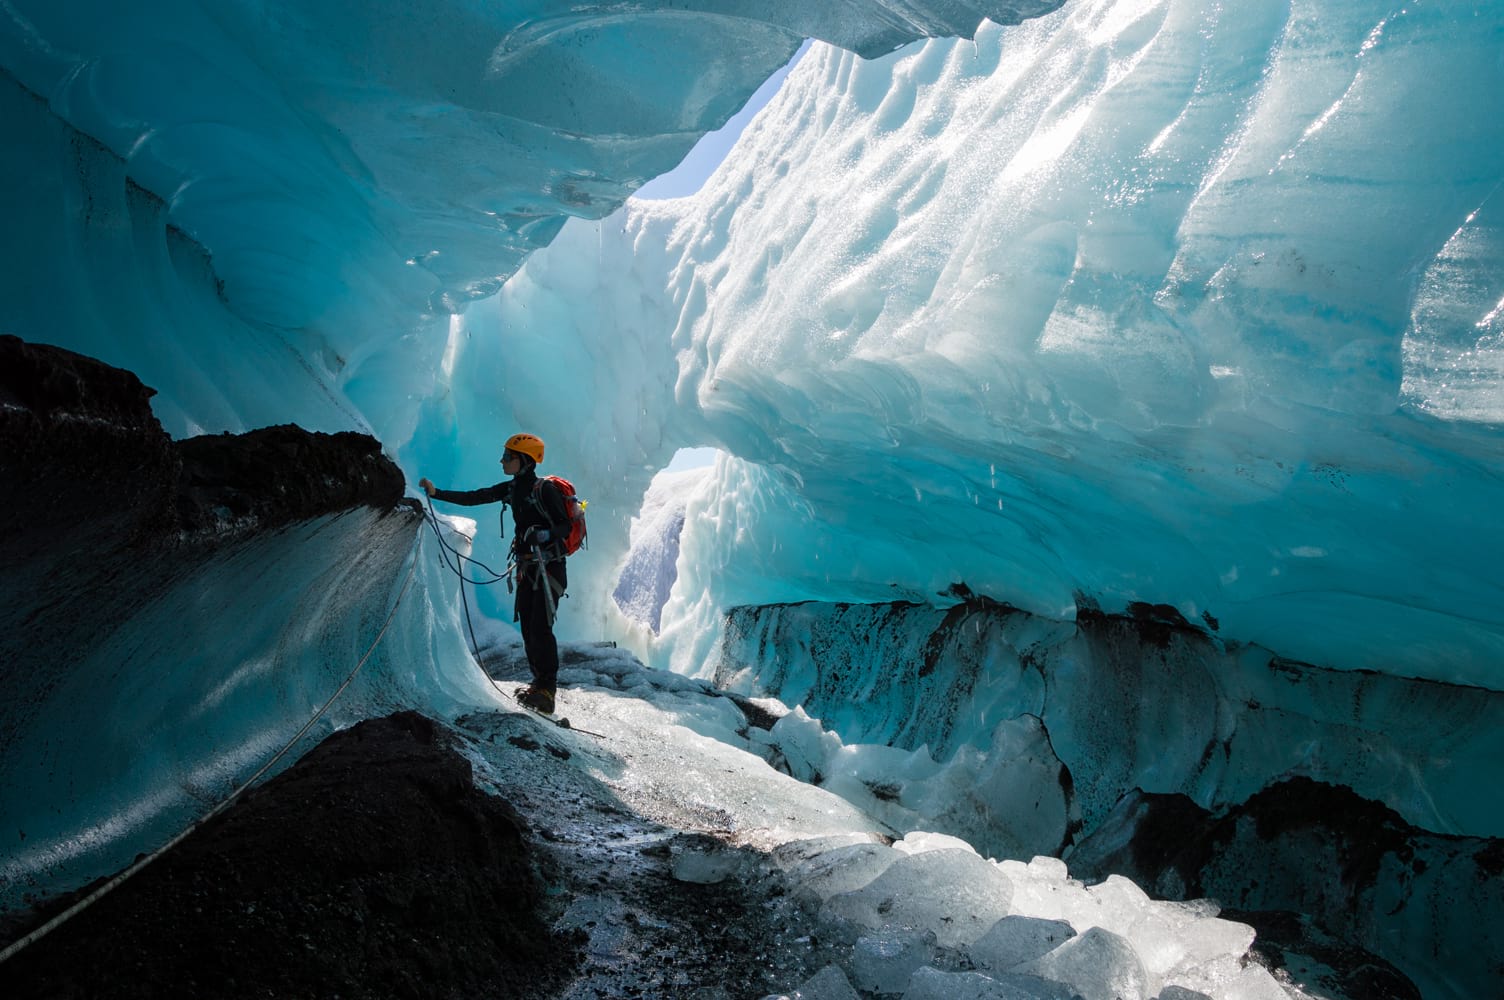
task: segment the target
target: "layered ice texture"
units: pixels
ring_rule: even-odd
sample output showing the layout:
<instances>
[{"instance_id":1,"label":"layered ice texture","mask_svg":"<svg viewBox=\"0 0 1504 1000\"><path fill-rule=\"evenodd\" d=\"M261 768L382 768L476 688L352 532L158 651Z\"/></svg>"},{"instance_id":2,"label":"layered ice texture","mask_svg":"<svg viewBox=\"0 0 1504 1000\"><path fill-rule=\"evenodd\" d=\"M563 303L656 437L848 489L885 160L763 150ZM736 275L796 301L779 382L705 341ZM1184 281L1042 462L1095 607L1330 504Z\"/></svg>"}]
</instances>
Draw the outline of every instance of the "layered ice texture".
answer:
<instances>
[{"instance_id":1,"label":"layered ice texture","mask_svg":"<svg viewBox=\"0 0 1504 1000\"><path fill-rule=\"evenodd\" d=\"M698 635L728 606L785 599L930 600L959 580L975 592L1068 620L1083 597L1112 612L1136 600L1176 607L1189 620L1306 662L1492 685L1500 658L1500 18L1490 7L1437 4L1377 11L1362 3L1081 2L1019 25L889 50L925 32L971 34L1051 4L781 6L758 18L730 3L616 14L610 7L367 4L358 14L249 3L155 6L151 14L88 4L12 4L5 11L8 329L134 369L159 392L156 407L175 436L294 420L313 429L371 428L413 473L473 487L499 479L497 441L518 426L551 442L549 463L594 500L593 547L568 629L595 636L618 619L607 597L652 472L681 445L715 445L734 457L694 526L680 606ZM694 199L633 205L600 222L640 182L673 164L806 36L830 39L862 54L818 45Z\"/></svg>"},{"instance_id":2,"label":"layered ice texture","mask_svg":"<svg viewBox=\"0 0 1504 1000\"><path fill-rule=\"evenodd\" d=\"M549 441L544 471L567 474L590 501L590 550L577 557L560 630L568 637L630 636L654 663L807 702L762 749L791 769L841 780L895 823L944 818L948 787L1046 787L1061 765L1108 781L1044 805L1039 822L988 829L1021 857L1060 848L1059 831L1106 813L1120 790L1159 783L1211 805L1234 801L1282 771L1350 784L1438 833L1499 834L1504 804L1492 775L1504 634L1501 582L1504 436L1504 7L1444 2L1378 8L1355 0L769 4L366 3L354 10L252 0L132 5L12 1L0 7L2 332L70 348L139 373L172 437L280 424L372 431L409 474L461 489L496 482L501 440L525 428ZM57 730L77 774L93 768L78 720L132 701L147 677L172 677L165 701L200 706L238 689L269 693L256 658L281 646L275 589L317 594L320 576L259 552L265 583L237 585L227 681L162 669L183 651L175 639L129 662L89 660L116 688L51 705L13 738L39 761ZM135 853L157 788L178 808L203 774L246 770L235 748L267 741L265 715L231 698L203 747L179 730L149 738L160 772L86 785L36 851ZM395 634L410 637L359 710L423 701L446 713L474 693L453 598L427 560ZM728 115L809 36L819 39L699 194L669 203L626 200ZM996 641L939 664L938 679L986 678L976 699L916 700L892 664L929 662L927 639L951 615ZM1144 609L1186 649L1146 660L1077 626ZM365 649L401 580L364 581L359 624L309 596L340 649ZM683 446L716 446L724 455L707 474L646 497L652 477ZM869 982L922 956L925 942L887 940L878 926L860 952ZM821 630L845 622L843 683L809 655L817 629L791 634L800 601ZM9 770L6 802L47 814L44 781ZM475 535L476 555L495 564L502 545L487 514ZM317 651L277 661L302 678L330 667ZM1126 661L1154 684L1094 687ZM1119 954L1111 937L1081 935L1081 956ZM406 541L388 540L375 562L397 575ZM354 559L360 536L346 525L325 540ZM483 608L508 619L505 595L487 593ZM139 621L127 640L171 631Z\"/></svg>"},{"instance_id":3,"label":"layered ice texture","mask_svg":"<svg viewBox=\"0 0 1504 1000\"><path fill-rule=\"evenodd\" d=\"M618 558L662 442L617 450L641 475L612 477L604 431L618 409L637 414L641 364L614 371L566 330L468 350L467 308L495 312L495 290L572 216L602 218L724 120L811 35L875 56L932 33L970 36L984 16L1013 21L1056 6L1033 1L810 4L644 4L381 2L339 7L247 0L121 4L22 1L0 7L0 180L1 332L75 351L133 372L155 392L150 406L173 439L294 422L312 431L369 430L408 468L456 487L495 482L500 440L525 425L550 440L549 469L569 473L593 501L592 551L583 557L567 628L599 636ZM99 594L71 593L68 606L94 609L60 623L11 580L8 622L52 627L41 645L13 634L4 665L3 803L9 831L0 865L5 909L115 870L223 797L291 736L367 650L372 666L325 718L325 727L414 703L443 716L491 698L464 649L460 607L431 546L411 559L414 529L371 528L365 515L299 526L199 564L179 553L148 561L98 524L7 523L6 538L58 582L107 580ZM118 485L56 453L57 481L109 508ZM20 477L6 485L45 513L51 497ZM479 554L496 565L494 520L486 518ZM300 492L270 469L259 485L272 494ZM56 415L61 426L99 422L79 410ZM6 396L5 416L31 420L23 401ZM495 389L527 384L499 409Z\"/></svg>"},{"instance_id":4,"label":"layered ice texture","mask_svg":"<svg viewBox=\"0 0 1504 1000\"><path fill-rule=\"evenodd\" d=\"M1501 659L1499 601L1500 310L1504 281L1496 223L1501 175L1499 17L1467 5L1376 12L1362 4L1083 3L1017 28L985 28L975 41L932 41L871 62L824 47L807 56L706 189L684 203L638 204L537 254L500 296L502 329L537 329L528 317L583 301L604 340L642 338L664 356L661 408L734 456L690 523L685 597L665 618L781 599L932 601L953 583L1049 616L1071 618L1083 598L1111 612L1137 602L1171 605L1189 621L1307 662L1493 686ZM635 288L659 255L667 298L597 307L624 282Z\"/></svg>"}]
</instances>

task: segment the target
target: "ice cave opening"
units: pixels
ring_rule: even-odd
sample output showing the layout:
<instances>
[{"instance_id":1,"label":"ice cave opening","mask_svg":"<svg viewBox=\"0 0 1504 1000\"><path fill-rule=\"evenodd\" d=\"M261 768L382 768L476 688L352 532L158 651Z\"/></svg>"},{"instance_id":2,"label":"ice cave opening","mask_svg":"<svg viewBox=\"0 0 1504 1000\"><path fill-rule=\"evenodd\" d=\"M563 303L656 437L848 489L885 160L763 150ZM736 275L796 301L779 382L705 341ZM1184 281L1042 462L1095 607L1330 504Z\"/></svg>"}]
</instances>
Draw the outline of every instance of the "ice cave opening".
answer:
<instances>
[{"instance_id":1,"label":"ice cave opening","mask_svg":"<svg viewBox=\"0 0 1504 1000\"><path fill-rule=\"evenodd\" d=\"M585 935L581 977L655 938L604 935L624 920L568 845L619 822L612 864L661 876L684 913L714 893L766 936L704 917L705 939L748 950L736 977L713 973L720 943L693 955L706 996L872 996L1481 997L1504 981L1504 576L1504 7L1449 0L1378 7L1353 0L852 0L838 4L378 1L341 9L283 1L12 0L0 7L0 282L0 448L5 566L0 648L0 963L37 970L36 995L101 995L59 928L31 946L27 929L226 807L252 782L267 833L312 829L316 808L269 804L378 752L403 792L351 783L419 846L480 821L488 852L552 852L556 883L526 865L492 867L521 905L516 940ZM417 480L468 490L501 482L501 442L520 429L547 439L545 464L588 498L589 531L557 623L572 733L514 709L519 653L496 509L434 509ZM345 985L354 994L462 963L471 897L413 894L429 873L361 898L361 920L448 919L421 959L392 950ZM728 122L737 139L718 167L665 197L632 197ZM263 851L258 872L298 855L307 878L342 871L306 846ZM451 827L415 824L406 796L436 786ZM550 814L509 773L567 791ZM348 944L328 919L306 968ZM237 949L274 940L265 924L240 925ZM212 875L232 917L252 903Z\"/></svg>"}]
</instances>

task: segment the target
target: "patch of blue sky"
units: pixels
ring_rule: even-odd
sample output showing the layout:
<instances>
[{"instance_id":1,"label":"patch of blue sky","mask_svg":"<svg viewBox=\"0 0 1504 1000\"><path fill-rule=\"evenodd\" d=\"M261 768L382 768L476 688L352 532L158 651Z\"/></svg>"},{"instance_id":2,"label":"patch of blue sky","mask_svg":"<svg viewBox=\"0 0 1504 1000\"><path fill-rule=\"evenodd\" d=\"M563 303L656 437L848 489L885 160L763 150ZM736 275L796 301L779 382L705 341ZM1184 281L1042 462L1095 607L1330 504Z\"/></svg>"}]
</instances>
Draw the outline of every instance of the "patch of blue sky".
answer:
<instances>
[{"instance_id":1,"label":"patch of blue sky","mask_svg":"<svg viewBox=\"0 0 1504 1000\"><path fill-rule=\"evenodd\" d=\"M633 196L638 199L661 200L688 196L698 192L704 182L720 165L747 125L778 91L788 74L809 49L810 43L807 39L791 59L754 92L742 109L721 128L703 136L678 166L643 185Z\"/></svg>"}]
</instances>

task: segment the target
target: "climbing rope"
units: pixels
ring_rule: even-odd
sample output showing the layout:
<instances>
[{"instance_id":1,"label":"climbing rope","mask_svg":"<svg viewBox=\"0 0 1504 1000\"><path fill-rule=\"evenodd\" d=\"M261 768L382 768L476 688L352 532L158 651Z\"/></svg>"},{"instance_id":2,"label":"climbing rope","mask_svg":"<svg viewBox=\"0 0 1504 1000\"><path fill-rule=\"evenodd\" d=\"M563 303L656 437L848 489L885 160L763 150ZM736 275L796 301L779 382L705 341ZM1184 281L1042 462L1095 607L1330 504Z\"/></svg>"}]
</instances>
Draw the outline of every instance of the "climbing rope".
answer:
<instances>
[{"instance_id":1,"label":"climbing rope","mask_svg":"<svg viewBox=\"0 0 1504 1000\"><path fill-rule=\"evenodd\" d=\"M488 586L507 579L513 574L514 566L510 564L505 572L498 573L482 562L458 550L445 539L438 523L438 516L432 505L431 498L426 498L427 520L441 548L440 555L442 562L464 582L468 582L476 586ZM462 563L471 563L488 573L491 578L484 580L475 580L467 578L463 573Z\"/></svg>"},{"instance_id":2,"label":"climbing rope","mask_svg":"<svg viewBox=\"0 0 1504 1000\"><path fill-rule=\"evenodd\" d=\"M509 563L506 572L499 574L483 563L459 551L444 538L430 499L426 499L427 509L427 520L440 547L440 558L442 563L460 579L459 589L467 628L470 640L470 650L477 666L499 693L511 700L515 700L498 685L481 663L478 639L476 635L465 589L466 581L475 586L487 586L506 580L511 590L511 577L515 569L515 564ZM474 580L464 576L463 562L471 562L493 576L488 580Z\"/></svg>"},{"instance_id":3,"label":"climbing rope","mask_svg":"<svg viewBox=\"0 0 1504 1000\"><path fill-rule=\"evenodd\" d=\"M226 809L295 746L349 686L384 637L414 578L418 552L413 548L404 583L381 628L365 652L336 690L286 744L253 774L236 788L223 800L173 838L153 852L139 859L74 904L0 951L1 964L96 902Z\"/></svg>"},{"instance_id":4,"label":"climbing rope","mask_svg":"<svg viewBox=\"0 0 1504 1000\"><path fill-rule=\"evenodd\" d=\"M500 687L481 663L479 644L474 628L465 587L467 582L475 586L487 586L506 580L510 591L512 584L511 579L517 568L515 562L509 562L506 572L499 574L483 563L459 551L444 538L430 499L427 503L428 521L440 546L440 558L444 565L459 578L462 607L470 640L470 651L477 665L498 693L515 702L515 698ZM491 574L492 580L475 580L464 575L462 562L470 562Z\"/></svg>"}]
</instances>

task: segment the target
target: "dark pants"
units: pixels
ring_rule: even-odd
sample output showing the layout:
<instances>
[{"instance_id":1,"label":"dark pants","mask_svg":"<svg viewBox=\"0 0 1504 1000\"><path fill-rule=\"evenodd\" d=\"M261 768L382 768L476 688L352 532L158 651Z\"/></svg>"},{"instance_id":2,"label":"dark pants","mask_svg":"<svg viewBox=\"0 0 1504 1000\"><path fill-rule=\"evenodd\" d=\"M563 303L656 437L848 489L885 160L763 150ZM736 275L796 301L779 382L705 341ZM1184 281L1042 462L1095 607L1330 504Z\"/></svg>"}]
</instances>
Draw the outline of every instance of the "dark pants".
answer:
<instances>
[{"instance_id":1,"label":"dark pants","mask_svg":"<svg viewBox=\"0 0 1504 1000\"><path fill-rule=\"evenodd\" d=\"M539 575L536 563L524 563L521 569L515 607L515 617L518 622L535 685L551 690L556 688L559 662L557 645L549 615L548 598L544 591L547 584ZM564 561L548 562L548 573L555 579L554 600L556 606L567 584L567 577Z\"/></svg>"}]
</instances>

